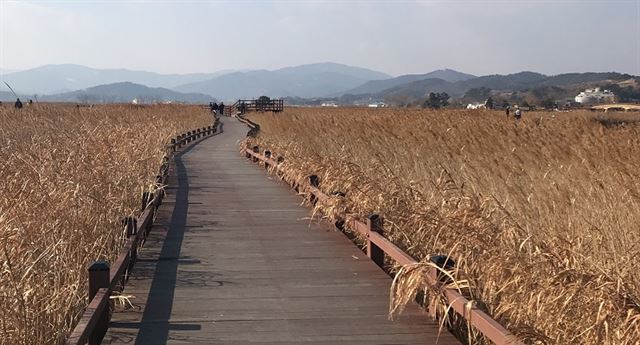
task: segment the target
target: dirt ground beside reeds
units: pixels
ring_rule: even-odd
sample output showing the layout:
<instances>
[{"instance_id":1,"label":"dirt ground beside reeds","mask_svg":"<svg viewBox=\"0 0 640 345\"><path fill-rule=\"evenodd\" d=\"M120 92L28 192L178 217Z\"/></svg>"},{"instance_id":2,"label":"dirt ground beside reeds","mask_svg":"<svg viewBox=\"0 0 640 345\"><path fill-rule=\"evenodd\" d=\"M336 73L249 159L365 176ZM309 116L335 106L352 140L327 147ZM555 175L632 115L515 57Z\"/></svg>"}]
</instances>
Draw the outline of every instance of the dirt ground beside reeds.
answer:
<instances>
[{"instance_id":1,"label":"dirt ground beside reeds","mask_svg":"<svg viewBox=\"0 0 640 345\"><path fill-rule=\"evenodd\" d=\"M188 106L146 106L114 105L76 108L72 105L35 104L18 111L6 105L0 108L0 171L3 181L0 186L0 345L60 344L73 327L87 302L87 268L90 262L100 259L113 261L123 243L124 235L120 220L139 211L142 192L155 190L154 179L170 138L185 131L213 124L211 115L201 108Z\"/></svg>"},{"instance_id":2,"label":"dirt ground beside reeds","mask_svg":"<svg viewBox=\"0 0 640 345\"><path fill-rule=\"evenodd\" d=\"M339 191L347 194L325 210L330 217L344 208L362 216L376 211L384 217L387 236L413 256L423 260L433 254L448 254L457 261L456 278L466 286L462 291L502 324L529 343L560 344L640 344L640 277L637 264L640 252L640 115L581 112L556 113L548 112L525 113L521 122L508 117L502 112L478 111L342 108L288 108L281 114L252 114L248 117L262 126L259 136L250 142L284 157L284 179L295 180L313 174L320 176L322 190L328 193ZM420 278L407 272L393 290L396 304L409 301L417 286L408 282ZM471 334L473 341L483 342L481 338Z\"/></svg>"}]
</instances>

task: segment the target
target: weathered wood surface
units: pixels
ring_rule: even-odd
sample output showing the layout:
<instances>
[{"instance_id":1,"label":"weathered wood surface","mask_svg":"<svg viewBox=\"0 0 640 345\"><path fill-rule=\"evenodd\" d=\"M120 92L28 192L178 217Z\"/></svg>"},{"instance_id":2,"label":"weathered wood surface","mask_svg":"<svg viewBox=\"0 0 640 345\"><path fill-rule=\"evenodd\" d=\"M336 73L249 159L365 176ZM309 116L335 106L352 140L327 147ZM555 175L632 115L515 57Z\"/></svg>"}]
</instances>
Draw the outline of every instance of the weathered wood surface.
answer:
<instances>
[{"instance_id":1,"label":"weathered wood surface","mask_svg":"<svg viewBox=\"0 0 640 345\"><path fill-rule=\"evenodd\" d=\"M241 158L236 142L244 137L248 129L234 119L222 119L223 133L201 142L177 155L171 172L165 201L124 293L136 307L131 309L120 308L114 315L104 344L434 344L454 344L458 343L446 330L442 330L422 312L413 307L392 322L387 317L391 279L343 235L327 225L311 222L309 209L300 205L301 199L286 185L267 176L263 169Z\"/></svg>"}]
</instances>

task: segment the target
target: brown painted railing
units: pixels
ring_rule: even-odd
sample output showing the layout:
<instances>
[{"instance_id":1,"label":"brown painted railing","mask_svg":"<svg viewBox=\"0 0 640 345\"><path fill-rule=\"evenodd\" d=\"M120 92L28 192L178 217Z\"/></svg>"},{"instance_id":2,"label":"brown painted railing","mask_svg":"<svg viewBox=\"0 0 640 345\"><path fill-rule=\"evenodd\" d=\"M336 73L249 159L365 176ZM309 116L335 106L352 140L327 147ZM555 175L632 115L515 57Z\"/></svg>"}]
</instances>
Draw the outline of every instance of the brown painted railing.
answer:
<instances>
[{"instance_id":1,"label":"brown painted railing","mask_svg":"<svg viewBox=\"0 0 640 345\"><path fill-rule=\"evenodd\" d=\"M495 344L502 345L519 345L523 342L483 311L476 307L473 301L469 300L456 289L443 287L443 281L439 277L439 269L433 267L427 275L426 280L429 285L434 287L443 294L451 309L464 318L470 325ZM419 263L415 259L393 243L384 236L384 228L382 218L375 215L370 215L363 220L356 217L339 220L335 223L356 231L366 239L367 255L379 266L384 268L385 254L399 264L405 266ZM312 202L326 203L331 200L330 196L322 192L319 188L319 178L315 175L310 175L308 179L292 183L297 192L308 194ZM280 164L284 161L284 157L278 156L276 159L271 151L265 150L261 154L257 145L251 148L246 148L244 152L246 157L257 163L263 163L266 169L277 173L280 169ZM240 121L255 130L254 123L240 117ZM435 318L435 308L429 308L430 315ZM450 259L446 258L442 266L446 265ZM447 267L440 267L441 271Z\"/></svg>"},{"instance_id":2,"label":"brown painted railing","mask_svg":"<svg viewBox=\"0 0 640 345\"><path fill-rule=\"evenodd\" d=\"M184 146L188 146L217 132L218 119L216 118L213 125L184 133L171 140L170 144L166 146L167 151L155 181L159 187L154 193L144 192L142 198L141 207L142 213L138 218L127 217L123 220L123 224L126 228L127 240L118 257L112 265L104 261L97 261L92 263L89 268L89 303L82 316L71 334L67 339L66 345L82 345L86 344L95 345L100 344L107 331L114 305L110 298L113 292L120 292L124 289L137 258L138 251L143 245L147 238L160 205L164 196L162 186L166 185L169 171L171 156Z\"/></svg>"}]
</instances>

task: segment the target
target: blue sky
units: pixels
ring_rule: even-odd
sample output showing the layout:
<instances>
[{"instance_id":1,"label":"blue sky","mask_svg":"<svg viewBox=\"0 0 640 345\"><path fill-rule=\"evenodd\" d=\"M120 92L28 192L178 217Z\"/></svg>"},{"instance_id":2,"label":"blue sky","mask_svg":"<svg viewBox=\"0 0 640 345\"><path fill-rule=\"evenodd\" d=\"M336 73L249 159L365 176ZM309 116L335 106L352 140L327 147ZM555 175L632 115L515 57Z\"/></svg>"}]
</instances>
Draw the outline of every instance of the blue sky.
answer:
<instances>
[{"instance_id":1,"label":"blue sky","mask_svg":"<svg viewBox=\"0 0 640 345\"><path fill-rule=\"evenodd\" d=\"M640 75L640 0L612 1L470 1L122 1L16 1L0 0L0 69L25 69L51 63L73 63L102 68L125 68L167 73L210 72L226 69L271 69L308 63L330 61L371 68L391 74L422 73L445 67L475 74L510 73L528 69L548 74L588 71L616 71Z\"/></svg>"}]
</instances>

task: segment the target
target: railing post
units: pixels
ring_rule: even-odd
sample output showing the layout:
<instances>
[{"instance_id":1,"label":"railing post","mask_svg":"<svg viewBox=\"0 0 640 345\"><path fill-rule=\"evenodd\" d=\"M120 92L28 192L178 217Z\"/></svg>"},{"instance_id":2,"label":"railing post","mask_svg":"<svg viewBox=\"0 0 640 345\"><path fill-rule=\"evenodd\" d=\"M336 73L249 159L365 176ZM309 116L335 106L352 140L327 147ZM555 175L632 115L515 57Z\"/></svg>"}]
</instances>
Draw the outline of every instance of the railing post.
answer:
<instances>
[{"instance_id":1,"label":"railing post","mask_svg":"<svg viewBox=\"0 0 640 345\"><path fill-rule=\"evenodd\" d=\"M173 137L171 140L172 152L175 152L176 150L176 141Z\"/></svg>"},{"instance_id":2,"label":"railing post","mask_svg":"<svg viewBox=\"0 0 640 345\"><path fill-rule=\"evenodd\" d=\"M252 149L254 153L259 153L259 147L254 145ZM253 163L258 162L258 158L254 156L253 159Z\"/></svg>"},{"instance_id":3,"label":"railing post","mask_svg":"<svg viewBox=\"0 0 640 345\"><path fill-rule=\"evenodd\" d=\"M140 211L144 211L145 208L147 208L147 204L149 203L149 192L142 192L142 200L141 204Z\"/></svg>"},{"instance_id":4,"label":"railing post","mask_svg":"<svg viewBox=\"0 0 640 345\"><path fill-rule=\"evenodd\" d=\"M320 181L318 176L316 175L311 175L310 174L308 184L312 187L318 188L319 186ZM317 201L315 194L311 193L310 192L309 201L314 205L315 205Z\"/></svg>"},{"instance_id":5,"label":"railing post","mask_svg":"<svg viewBox=\"0 0 640 345\"><path fill-rule=\"evenodd\" d=\"M318 188L319 186L320 181L318 176L316 175L310 175L309 178L309 184L313 187Z\"/></svg>"},{"instance_id":6,"label":"railing post","mask_svg":"<svg viewBox=\"0 0 640 345\"><path fill-rule=\"evenodd\" d=\"M384 267L384 251L371 241L369 233L375 232L383 236L383 220L380 216L376 214L371 214L367 219L367 256L373 261L380 267Z\"/></svg>"},{"instance_id":7,"label":"railing post","mask_svg":"<svg viewBox=\"0 0 640 345\"><path fill-rule=\"evenodd\" d=\"M267 160L271 158L271 151L267 150L265 150L264 152L264 156L268 159L266 160L265 161L265 169L268 169L269 168L269 164Z\"/></svg>"},{"instance_id":8,"label":"railing post","mask_svg":"<svg viewBox=\"0 0 640 345\"><path fill-rule=\"evenodd\" d=\"M446 284L451 283L451 278L443 272L451 273L455 268L455 261L446 255L432 255L429 260L438 268L431 268L428 274L435 280L440 284ZM428 313L433 319L437 319L437 306L436 299L432 298L429 304L428 309Z\"/></svg>"},{"instance_id":9,"label":"railing post","mask_svg":"<svg viewBox=\"0 0 640 345\"><path fill-rule=\"evenodd\" d=\"M89 302L94 298L100 288L108 288L110 283L110 267L108 262L104 261L95 261L89 268ZM109 323L110 303L104 310L100 316L98 321L93 331L89 337L88 345L99 345L106 333Z\"/></svg>"},{"instance_id":10,"label":"railing post","mask_svg":"<svg viewBox=\"0 0 640 345\"><path fill-rule=\"evenodd\" d=\"M124 289L125 284L129 277L132 269L137 259L138 250L139 242L135 241L133 246L131 247L129 255L129 262L127 266L126 274L122 278L122 288ZM135 237L137 234L137 219L133 217L127 217L127 238Z\"/></svg>"},{"instance_id":11,"label":"railing post","mask_svg":"<svg viewBox=\"0 0 640 345\"><path fill-rule=\"evenodd\" d=\"M191 131L188 131L187 133L186 142L189 143L191 142Z\"/></svg>"},{"instance_id":12,"label":"railing post","mask_svg":"<svg viewBox=\"0 0 640 345\"><path fill-rule=\"evenodd\" d=\"M136 235L137 231L135 222L136 223L137 222L135 218L133 217L127 217L126 220L126 232L127 238L131 237Z\"/></svg>"}]
</instances>

